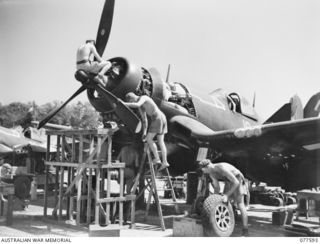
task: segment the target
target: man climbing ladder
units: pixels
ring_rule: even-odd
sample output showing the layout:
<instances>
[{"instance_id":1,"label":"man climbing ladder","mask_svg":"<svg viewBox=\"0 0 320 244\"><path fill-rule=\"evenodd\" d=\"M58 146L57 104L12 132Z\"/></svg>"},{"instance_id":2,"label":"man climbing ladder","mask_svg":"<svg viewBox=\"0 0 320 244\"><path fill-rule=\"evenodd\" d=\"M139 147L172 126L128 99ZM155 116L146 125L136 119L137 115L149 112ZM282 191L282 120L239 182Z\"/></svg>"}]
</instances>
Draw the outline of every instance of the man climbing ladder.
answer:
<instances>
[{"instance_id":1,"label":"man climbing ladder","mask_svg":"<svg viewBox=\"0 0 320 244\"><path fill-rule=\"evenodd\" d=\"M149 97L145 95L141 96L140 97L131 92L126 95L126 105L132 108L138 108L141 115L143 127L143 131L142 140L147 142L153 154L154 158L154 164L162 165L159 170L162 170L170 166L167 160L167 150L164 141L164 136L167 132L167 123L165 115L162 113L153 100ZM157 136L157 140L161 150L162 160L162 164L157 150L156 142L155 144L154 140L154 136ZM148 125L147 115L150 119L150 125Z\"/></svg>"}]
</instances>

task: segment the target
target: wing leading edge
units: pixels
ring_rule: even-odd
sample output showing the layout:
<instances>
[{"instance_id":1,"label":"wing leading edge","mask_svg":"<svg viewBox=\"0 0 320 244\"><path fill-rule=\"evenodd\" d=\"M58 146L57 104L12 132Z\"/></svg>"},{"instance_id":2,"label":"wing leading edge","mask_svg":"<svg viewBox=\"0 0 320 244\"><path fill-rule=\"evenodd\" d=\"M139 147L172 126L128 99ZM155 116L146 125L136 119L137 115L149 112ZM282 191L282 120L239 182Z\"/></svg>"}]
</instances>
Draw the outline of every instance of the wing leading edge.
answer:
<instances>
[{"instance_id":1,"label":"wing leading edge","mask_svg":"<svg viewBox=\"0 0 320 244\"><path fill-rule=\"evenodd\" d=\"M182 132L187 133L187 137L201 145L201 143L209 143L211 148L220 153L224 156L217 160L226 160L236 165L250 178L257 181L262 181L272 185L277 185L292 190L313 187L320 185L320 180L318 176L320 173L320 164L319 160L320 150L320 118L310 118L292 121L288 121L257 126L216 132L207 127L200 122L194 119L182 116L176 116L170 120L173 130L177 129Z\"/></svg>"}]
</instances>

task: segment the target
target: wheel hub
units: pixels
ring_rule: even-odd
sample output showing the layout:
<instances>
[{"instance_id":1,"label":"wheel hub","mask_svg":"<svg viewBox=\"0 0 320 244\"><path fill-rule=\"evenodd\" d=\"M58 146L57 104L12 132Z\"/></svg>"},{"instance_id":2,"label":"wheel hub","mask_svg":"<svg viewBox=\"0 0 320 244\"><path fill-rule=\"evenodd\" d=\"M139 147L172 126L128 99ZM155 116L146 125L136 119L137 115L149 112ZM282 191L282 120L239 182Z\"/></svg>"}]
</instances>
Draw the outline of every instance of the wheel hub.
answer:
<instances>
[{"instance_id":1,"label":"wheel hub","mask_svg":"<svg viewBox=\"0 0 320 244\"><path fill-rule=\"evenodd\" d=\"M230 228L231 220L230 213L227 207L227 206L220 204L222 205L217 205L215 211L215 220L219 229L222 231L226 231Z\"/></svg>"}]
</instances>

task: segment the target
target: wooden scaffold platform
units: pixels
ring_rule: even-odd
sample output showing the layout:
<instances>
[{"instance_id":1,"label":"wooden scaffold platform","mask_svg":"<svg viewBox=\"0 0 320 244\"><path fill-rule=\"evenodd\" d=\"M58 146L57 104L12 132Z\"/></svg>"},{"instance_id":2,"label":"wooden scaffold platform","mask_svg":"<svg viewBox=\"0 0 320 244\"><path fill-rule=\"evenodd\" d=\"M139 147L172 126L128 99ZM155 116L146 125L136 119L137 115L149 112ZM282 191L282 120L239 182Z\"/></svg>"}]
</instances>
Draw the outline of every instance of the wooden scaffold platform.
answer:
<instances>
[{"instance_id":1,"label":"wooden scaffold platform","mask_svg":"<svg viewBox=\"0 0 320 244\"><path fill-rule=\"evenodd\" d=\"M120 226L124 223L123 209L124 201L131 201L131 223L134 224L135 203L136 195L132 194L124 195L124 173L125 163L113 160L112 155L112 136L117 129L113 129L79 130L47 131L47 141L46 174L44 204L44 217L48 217L48 208L49 186L48 181L50 169L54 169L56 178L54 189L53 188L55 206L53 212L53 216L59 221L65 220L73 222L77 225L109 225L118 207L118 222ZM118 192L111 192L111 174L117 170L120 182ZM50 155L50 142L51 136L57 136L57 150L54 156Z\"/></svg>"}]
</instances>

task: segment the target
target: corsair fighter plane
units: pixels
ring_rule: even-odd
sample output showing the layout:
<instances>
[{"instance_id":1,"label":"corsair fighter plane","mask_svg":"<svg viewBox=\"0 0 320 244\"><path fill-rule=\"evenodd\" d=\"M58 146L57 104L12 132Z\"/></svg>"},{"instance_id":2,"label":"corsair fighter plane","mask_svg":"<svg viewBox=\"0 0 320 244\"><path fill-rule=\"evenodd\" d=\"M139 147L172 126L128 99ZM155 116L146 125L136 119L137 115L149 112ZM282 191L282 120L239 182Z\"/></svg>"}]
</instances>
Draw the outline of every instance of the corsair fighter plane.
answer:
<instances>
[{"instance_id":1,"label":"corsair fighter plane","mask_svg":"<svg viewBox=\"0 0 320 244\"><path fill-rule=\"evenodd\" d=\"M40 122L39 127L43 126L53 116L77 95L86 90L90 102L98 112L107 113L113 113L134 133L139 133L141 126L140 120L132 110L124 105L122 101L128 92L133 92L139 95L146 95L151 97L165 114L167 118L169 129L166 139L169 154L170 170L173 174L181 174L196 170L198 159L209 158L215 161L226 161L236 166L250 179L257 182L263 181L271 185L277 185L289 190L294 190L312 187L320 185L319 179L320 171L319 161L320 137L319 94L315 95L303 110L300 99L295 96L264 123L259 117L250 103L237 93L227 93L220 89L214 91L206 98L201 98L195 95L182 83L163 81L156 69L136 66L125 58L121 57L110 58L113 67L107 72L108 82L105 88L93 80L95 74L89 74L80 70L76 72L75 78L83 84L66 102ZM107 0L104 5L96 42L98 53L102 55L106 46L111 29L114 6L114 0Z\"/></svg>"}]
</instances>

